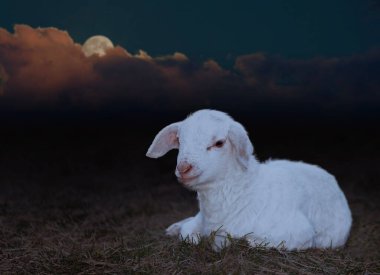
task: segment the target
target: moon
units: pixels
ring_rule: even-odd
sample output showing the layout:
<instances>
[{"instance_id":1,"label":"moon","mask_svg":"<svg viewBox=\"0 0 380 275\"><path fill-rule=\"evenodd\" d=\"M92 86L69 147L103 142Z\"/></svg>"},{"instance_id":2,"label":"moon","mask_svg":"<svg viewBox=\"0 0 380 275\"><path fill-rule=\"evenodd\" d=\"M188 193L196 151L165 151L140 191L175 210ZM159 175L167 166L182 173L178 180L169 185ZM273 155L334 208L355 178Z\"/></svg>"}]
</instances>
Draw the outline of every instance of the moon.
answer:
<instances>
[{"instance_id":1,"label":"moon","mask_svg":"<svg viewBox=\"0 0 380 275\"><path fill-rule=\"evenodd\" d=\"M112 42L109 38L101 35L97 35L91 37L86 40L82 47L82 50L87 58L95 54L101 57L105 55L107 50L115 47L114 46Z\"/></svg>"}]
</instances>

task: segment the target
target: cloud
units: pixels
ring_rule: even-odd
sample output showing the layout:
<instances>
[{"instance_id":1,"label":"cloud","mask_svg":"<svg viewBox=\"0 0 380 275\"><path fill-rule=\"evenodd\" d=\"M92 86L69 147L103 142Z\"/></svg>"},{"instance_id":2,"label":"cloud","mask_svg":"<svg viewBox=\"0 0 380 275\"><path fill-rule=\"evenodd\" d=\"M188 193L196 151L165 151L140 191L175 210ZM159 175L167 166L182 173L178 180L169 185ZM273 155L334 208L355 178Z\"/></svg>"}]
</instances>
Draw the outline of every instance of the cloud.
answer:
<instances>
[{"instance_id":1,"label":"cloud","mask_svg":"<svg viewBox=\"0 0 380 275\"><path fill-rule=\"evenodd\" d=\"M341 58L324 58L320 57L311 59L303 60L286 59L278 56L270 56L260 53L242 56L238 57L235 63L235 69L241 73L244 77L246 84L259 94L263 94L269 98L281 98L286 101L299 101L305 105L310 104L324 108L333 108L337 106L349 108L353 108L367 104L379 103L380 99L380 80L378 76L380 75L380 51L373 51L364 54Z\"/></svg>"},{"instance_id":2,"label":"cloud","mask_svg":"<svg viewBox=\"0 0 380 275\"><path fill-rule=\"evenodd\" d=\"M91 65L81 52L81 46L73 42L68 33L52 28L36 29L23 25L15 25L15 34L9 34L5 29L0 29L0 45L1 43L0 56L1 64L9 78L6 84L6 88L5 93L11 96L40 96L43 98L49 98L55 95L52 91L58 91L67 90L81 85L86 82L91 81Z\"/></svg>"},{"instance_id":3,"label":"cloud","mask_svg":"<svg viewBox=\"0 0 380 275\"><path fill-rule=\"evenodd\" d=\"M1 64L0 65L0 95L1 97L4 93L4 89L5 83L6 83L8 79L8 75L6 74L5 70Z\"/></svg>"},{"instance_id":4,"label":"cloud","mask_svg":"<svg viewBox=\"0 0 380 275\"><path fill-rule=\"evenodd\" d=\"M256 110L276 112L300 110L313 110L324 112L358 109L377 105L380 100L380 79L380 51L375 50L369 53L342 58L287 59L262 53L256 53L237 57L233 69L229 70L224 69L214 60L207 60L201 64L192 62L185 54L177 52L170 55L153 57L141 49L137 54L132 54L120 46L109 49L104 57L95 56L85 57L80 44L75 43L67 32L53 28L32 28L26 25L15 25L14 34L0 28L0 108L17 109L30 109L49 108L53 109L68 108L97 109L118 108L124 110L193 110L199 108L214 108L252 112Z\"/></svg>"},{"instance_id":5,"label":"cloud","mask_svg":"<svg viewBox=\"0 0 380 275\"><path fill-rule=\"evenodd\" d=\"M192 96L191 91L203 86L202 81L209 80L216 85L226 73L215 61L208 61L203 65L194 65L185 54L177 52L171 55L152 57L142 49L134 56L120 46L107 50L107 54L102 57L94 56L86 57L82 51L81 45L75 43L67 32L52 28L32 28L26 25L16 25L12 34L0 28L0 64L4 75L10 76L4 86L3 98L12 99L15 103L17 99L31 103L45 103L53 105L60 101L69 102L73 104L97 106L108 103L124 101L128 103L139 101L147 106L151 103L169 101L174 105L176 100L184 103ZM211 88L211 82L206 85Z\"/></svg>"}]
</instances>

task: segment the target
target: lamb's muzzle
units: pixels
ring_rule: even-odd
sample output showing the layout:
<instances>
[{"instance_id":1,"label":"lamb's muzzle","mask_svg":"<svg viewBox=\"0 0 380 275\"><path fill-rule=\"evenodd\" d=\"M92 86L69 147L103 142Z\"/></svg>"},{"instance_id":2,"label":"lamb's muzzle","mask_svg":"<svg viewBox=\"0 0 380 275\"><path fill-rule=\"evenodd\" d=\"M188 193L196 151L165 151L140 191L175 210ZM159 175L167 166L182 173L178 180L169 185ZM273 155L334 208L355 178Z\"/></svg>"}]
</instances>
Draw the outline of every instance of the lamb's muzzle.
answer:
<instances>
[{"instance_id":1,"label":"lamb's muzzle","mask_svg":"<svg viewBox=\"0 0 380 275\"><path fill-rule=\"evenodd\" d=\"M181 177L185 177L187 173L188 175L191 170L192 170L193 166L189 163L185 161L180 162L177 166L177 168L176 168L178 172Z\"/></svg>"}]
</instances>

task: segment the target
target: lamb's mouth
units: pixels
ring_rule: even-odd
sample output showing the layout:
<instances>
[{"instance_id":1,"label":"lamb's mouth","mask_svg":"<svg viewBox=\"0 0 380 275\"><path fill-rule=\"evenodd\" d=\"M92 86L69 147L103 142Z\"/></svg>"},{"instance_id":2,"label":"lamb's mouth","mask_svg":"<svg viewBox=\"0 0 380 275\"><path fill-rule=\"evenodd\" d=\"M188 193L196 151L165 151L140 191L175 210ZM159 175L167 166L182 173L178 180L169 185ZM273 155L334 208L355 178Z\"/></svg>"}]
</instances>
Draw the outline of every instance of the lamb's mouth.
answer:
<instances>
[{"instance_id":1,"label":"lamb's mouth","mask_svg":"<svg viewBox=\"0 0 380 275\"><path fill-rule=\"evenodd\" d=\"M188 177L177 177L177 180L181 183L185 184L186 185L190 183L192 181L200 177L201 174L199 174L194 176Z\"/></svg>"}]
</instances>

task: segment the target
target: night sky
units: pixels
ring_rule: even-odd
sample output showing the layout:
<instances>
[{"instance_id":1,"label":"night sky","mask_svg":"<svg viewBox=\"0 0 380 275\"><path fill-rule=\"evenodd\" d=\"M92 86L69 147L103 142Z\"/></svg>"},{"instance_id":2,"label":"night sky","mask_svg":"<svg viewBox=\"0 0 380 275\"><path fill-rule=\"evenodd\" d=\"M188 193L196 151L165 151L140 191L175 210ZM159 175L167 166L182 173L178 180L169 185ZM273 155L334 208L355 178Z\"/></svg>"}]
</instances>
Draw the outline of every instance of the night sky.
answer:
<instances>
[{"instance_id":1,"label":"night sky","mask_svg":"<svg viewBox=\"0 0 380 275\"><path fill-rule=\"evenodd\" d=\"M263 112L274 117L278 113L291 113L325 117L337 116L344 117L350 116L371 118L377 116L380 99L380 11L378 1L278 1L193 1L189 2L167 1L95 1L54 1L7 1L0 10L0 75L0 108L4 111L47 110L86 110L171 111L189 111L200 108L212 108L250 112ZM106 56L85 58L80 48L87 38L98 34L108 37L117 47L108 51Z\"/></svg>"},{"instance_id":2,"label":"night sky","mask_svg":"<svg viewBox=\"0 0 380 275\"><path fill-rule=\"evenodd\" d=\"M14 24L26 24L36 27L48 27L52 26L68 31L75 41L82 43L89 37L95 34L105 35L131 52L143 49L154 55L160 55L178 51L186 53L190 58L200 59L212 58L223 64L235 56L259 51L288 57L343 56L365 52L380 45L380 26L379 13L375 6L375 1L360 0L312 1L283 1L279 0L259 1L190 1L186 2L170 1L117 1L113 0L77 1L68 1L59 3L50 1L7 1L0 12L1 26L11 31Z\"/></svg>"}]
</instances>

